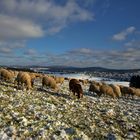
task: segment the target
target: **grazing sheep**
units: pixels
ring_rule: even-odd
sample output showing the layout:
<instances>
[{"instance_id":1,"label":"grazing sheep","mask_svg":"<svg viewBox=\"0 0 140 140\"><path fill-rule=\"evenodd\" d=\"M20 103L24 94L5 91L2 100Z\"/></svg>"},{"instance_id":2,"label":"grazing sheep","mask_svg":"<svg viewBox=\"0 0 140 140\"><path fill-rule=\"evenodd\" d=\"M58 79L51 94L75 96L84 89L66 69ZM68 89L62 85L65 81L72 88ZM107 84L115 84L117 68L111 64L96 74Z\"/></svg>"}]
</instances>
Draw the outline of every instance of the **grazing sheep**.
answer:
<instances>
[{"instance_id":1,"label":"grazing sheep","mask_svg":"<svg viewBox=\"0 0 140 140\"><path fill-rule=\"evenodd\" d=\"M92 82L89 87L89 92L93 92L94 93L95 92L99 97L103 94L100 92L101 83Z\"/></svg>"},{"instance_id":2,"label":"grazing sheep","mask_svg":"<svg viewBox=\"0 0 140 140\"><path fill-rule=\"evenodd\" d=\"M117 85L112 84L108 85L111 86L114 92L115 96L119 98L120 96L121 98L121 91L119 86Z\"/></svg>"},{"instance_id":3,"label":"grazing sheep","mask_svg":"<svg viewBox=\"0 0 140 140\"><path fill-rule=\"evenodd\" d=\"M71 79L69 82L69 90L72 91L74 83L75 84L80 84L79 80L75 79Z\"/></svg>"},{"instance_id":4,"label":"grazing sheep","mask_svg":"<svg viewBox=\"0 0 140 140\"><path fill-rule=\"evenodd\" d=\"M19 88L20 83L21 85L20 79L24 73L25 72L20 72L16 75L18 76L16 77L14 82L16 86L17 84Z\"/></svg>"},{"instance_id":5,"label":"grazing sheep","mask_svg":"<svg viewBox=\"0 0 140 140\"><path fill-rule=\"evenodd\" d=\"M54 78L56 82L57 83L58 83L62 84L64 81L65 80L64 77L54 77Z\"/></svg>"},{"instance_id":6,"label":"grazing sheep","mask_svg":"<svg viewBox=\"0 0 140 140\"><path fill-rule=\"evenodd\" d=\"M18 84L18 88L21 83L22 86L23 88L23 84L25 86L27 90L32 89L32 84L30 75L26 72L19 72L17 76L16 80Z\"/></svg>"},{"instance_id":7,"label":"grazing sheep","mask_svg":"<svg viewBox=\"0 0 140 140\"><path fill-rule=\"evenodd\" d=\"M83 91L82 86L81 86L79 81L76 79L71 79L69 83L69 90L72 91L75 96L75 92L76 94L77 92L78 98L82 98L83 96Z\"/></svg>"},{"instance_id":8,"label":"grazing sheep","mask_svg":"<svg viewBox=\"0 0 140 140\"><path fill-rule=\"evenodd\" d=\"M79 83L80 82L84 85L88 84L88 80L87 79L81 80L83 79L79 79Z\"/></svg>"},{"instance_id":9,"label":"grazing sheep","mask_svg":"<svg viewBox=\"0 0 140 140\"><path fill-rule=\"evenodd\" d=\"M29 73L29 74L31 78L31 83L33 88L34 84L36 78L40 78L42 76L40 74L36 73Z\"/></svg>"},{"instance_id":10,"label":"grazing sheep","mask_svg":"<svg viewBox=\"0 0 140 140\"><path fill-rule=\"evenodd\" d=\"M105 83L102 82L90 81L91 84L95 84L99 86L103 85Z\"/></svg>"},{"instance_id":11,"label":"grazing sheep","mask_svg":"<svg viewBox=\"0 0 140 140\"><path fill-rule=\"evenodd\" d=\"M29 74L31 78L31 82L32 88L34 86L34 82L36 77L35 73L29 73Z\"/></svg>"},{"instance_id":12,"label":"grazing sheep","mask_svg":"<svg viewBox=\"0 0 140 140\"><path fill-rule=\"evenodd\" d=\"M109 95L114 98L117 96L115 95L112 87L106 84L102 84L100 88L100 92L104 94Z\"/></svg>"},{"instance_id":13,"label":"grazing sheep","mask_svg":"<svg viewBox=\"0 0 140 140\"><path fill-rule=\"evenodd\" d=\"M45 85L46 86L50 88L55 90L56 92L58 89L56 82L52 77L44 76L42 79L42 89Z\"/></svg>"},{"instance_id":14,"label":"grazing sheep","mask_svg":"<svg viewBox=\"0 0 140 140\"><path fill-rule=\"evenodd\" d=\"M133 88L129 87L127 87L120 85L120 91L121 89L122 96L127 97L127 98L131 96L133 99L134 93Z\"/></svg>"},{"instance_id":15,"label":"grazing sheep","mask_svg":"<svg viewBox=\"0 0 140 140\"><path fill-rule=\"evenodd\" d=\"M84 86L84 80L80 79L79 78L79 82L83 84Z\"/></svg>"},{"instance_id":16,"label":"grazing sheep","mask_svg":"<svg viewBox=\"0 0 140 140\"><path fill-rule=\"evenodd\" d=\"M18 71L14 71L15 78L16 76L17 78L17 76L19 72Z\"/></svg>"},{"instance_id":17,"label":"grazing sheep","mask_svg":"<svg viewBox=\"0 0 140 140\"><path fill-rule=\"evenodd\" d=\"M10 71L5 69L1 69L0 72L0 76L1 80L8 81L9 82L13 82L14 75L13 71Z\"/></svg>"},{"instance_id":18,"label":"grazing sheep","mask_svg":"<svg viewBox=\"0 0 140 140\"><path fill-rule=\"evenodd\" d=\"M140 97L140 89L136 88L133 88L133 94Z\"/></svg>"},{"instance_id":19,"label":"grazing sheep","mask_svg":"<svg viewBox=\"0 0 140 140\"><path fill-rule=\"evenodd\" d=\"M84 83L86 86L89 82L89 80L87 79L86 80L85 78Z\"/></svg>"}]
</instances>

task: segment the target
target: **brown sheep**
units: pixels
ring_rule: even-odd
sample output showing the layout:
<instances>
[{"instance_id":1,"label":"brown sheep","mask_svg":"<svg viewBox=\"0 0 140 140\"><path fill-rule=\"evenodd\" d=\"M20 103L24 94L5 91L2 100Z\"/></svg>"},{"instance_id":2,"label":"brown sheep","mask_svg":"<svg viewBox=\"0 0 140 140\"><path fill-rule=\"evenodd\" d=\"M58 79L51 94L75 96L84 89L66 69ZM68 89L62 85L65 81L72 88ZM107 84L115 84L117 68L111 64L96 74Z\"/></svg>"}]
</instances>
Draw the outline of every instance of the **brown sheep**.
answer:
<instances>
[{"instance_id":1,"label":"brown sheep","mask_svg":"<svg viewBox=\"0 0 140 140\"><path fill-rule=\"evenodd\" d=\"M82 86L81 86L79 81L76 79L71 79L69 83L69 90L72 91L75 96L75 92L76 94L77 92L78 98L82 98L83 96L83 91Z\"/></svg>"},{"instance_id":2,"label":"brown sheep","mask_svg":"<svg viewBox=\"0 0 140 140\"><path fill-rule=\"evenodd\" d=\"M136 88L133 88L133 94L140 97L140 89Z\"/></svg>"},{"instance_id":3,"label":"brown sheep","mask_svg":"<svg viewBox=\"0 0 140 140\"><path fill-rule=\"evenodd\" d=\"M84 80L80 79L79 78L79 82L83 84L84 84Z\"/></svg>"},{"instance_id":4,"label":"brown sheep","mask_svg":"<svg viewBox=\"0 0 140 140\"><path fill-rule=\"evenodd\" d=\"M121 89L122 96L127 97L127 98L131 96L132 99L134 95L134 93L133 88L120 85L120 89Z\"/></svg>"},{"instance_id":5,"label":"brown sheep","mask_svg":"<svg viewBox=\"0 0 140 140\"><path fill-rule=\"evenodd\" d=\"M10 71L5 69L1 69L0 72L0 76L1 80L8 81L9 82L13 82L14 75L13 71Z\"/></svg>"},{"instance_id":6,"label":"brown sheep","mask_svg":"<svg viewBox=\"0 0 140 140\"><path fill-rule=\"evenodd\" d=\"M85 78L84 83L86 86L89 82L89 80L87 79L86 80Z\"/></svg>"},{"instance_id":7,"label":"brown sheep","mask_svg":"<svg viewBox=\"0 0 140 140\"><path fill-rule=\"evenodd\" d=\"M88 84L88 80L86 79L83 80L81 79L78 80L84 85Z\"/></svg>"},{"instance_id":8,"label":"brown sheep","mask_svg":"<svg viewBox=\"0 0 140 140\"><path fill-rule=\"evenodd\" d=\"M56 82L57 83L58 83L62 84L64 81L65 80L64 77L54 77L54 78Z\"/></svg>"},{"instance_id":9,"label":"brown sheep","mask_svg":"<svg viewBox=\"0 0 140 140\"><path fill-rule=\"evenodd\" d=\"M14 71L15 78L16 76L17 78L18 72L19 71Z\"/></svg>"},{"instance_id":10,"label":"brown sheep","mask_svg":"<svg viewBox=\"0 0 140 140\"><path fill-rule=\"evenodd\" d=\"M112 87L106 84L102 84L104 85L101 85L100 90L100 92L104 94L109 95L114 98L117 96L115 95Z\"/></svg>"},{"instance_id":11,"label":"brown sheep","mask_svg":"<svg viewBox=\"0 0 140 140\"><path fill-rule=\"evenodd\" d=\"M111 86L114 92L115 96L119 98L120 96L121 98L121 90L119 86L117 85L112 84L108 85Z\"/></svg>"},{"instance_id":12,"label":"brown sheep","mask_svg":"<svg viewBox=\"0 0 140 140\"><path fill-rule=\"evenodd\" d=\"M25 86L27 90L32 89L32 84L30 75L26 72L19 72L17 76L16 80L18 84L18 88L21 83L22 88L24 84L24 86Z\"/></svg>"},{"instance_id":13,"label":"brown sheep","mask_svg":"<svg viewBox=\"0 0 140 140\"><path fill-rule=\"evenodd\" d=\"M84 85L85 85L89 82L88 81L86 78L85 80L79 79L79 83L80 82Z\"/></svg>"},{"instance_id":14,"label":"brown sheep","mask_svg":"<svg viewBox=\"0 0 140 140\"><path fill-rule=\"evenodd\" d=\"M120 85L119 85L123 96L127 98L130 97L131 97L133 100L134 96L139 96L140 98L140 89L137 88L127 87Z\"/></svg>"},{"instance_id":15,"label":"brown sheep","mask_svg":"<svg viewBox=\"0 0 140 140\"><path fill-rule=\"evenodd\" d=\"M71 79L69 83L69 86L70 92L73 88L73 84L80 84L79 80L75 79Z\"/></svg>"},{"instance_id":16,"label":"brown sheep","mask_svg":"<svg viewBox=\"0 0 140 140\"><path fill-rule=\"evenodd\" d=\"M89 92L95 92L99 97L103 94L100 92L101 83L92 82L89 87Z\"/></svg>"},{"instance_id":17,"label":"brown sheep","mask_svg":"<svg viewBox=\"0 0 140 140\"><path fill-rule=\"evenodd\" d=\"M54 91L58 91L58 88L56 82L52 77L44 76L42 79L42 89L44 86L51 87L49 88L56 90Z\"/></svg>"},{"instance_id":18,"label":"brown sheep","mask_svg":"<svg viewBox=\"0 0 140 140\"><path fill-rule=\"evenodd\" d=\"M25 72L20 72L16 75L18 76L16 77L14 82L16 86L17 84L19 88L20 83L21 85L20 79L24 73Z\"/></svg>"},{"instance_id":19,"label":"brown sheep","mask_svg":"<svg viewBox=\"0 0 140 140\"><path fill-rule=\"evenodd\" d=\"M40 78L42 76L40 74L36 73L29 73L29 74L31 78L31 83L33 88L34 84L36 78Z\"/></svg>"}]
</instances>

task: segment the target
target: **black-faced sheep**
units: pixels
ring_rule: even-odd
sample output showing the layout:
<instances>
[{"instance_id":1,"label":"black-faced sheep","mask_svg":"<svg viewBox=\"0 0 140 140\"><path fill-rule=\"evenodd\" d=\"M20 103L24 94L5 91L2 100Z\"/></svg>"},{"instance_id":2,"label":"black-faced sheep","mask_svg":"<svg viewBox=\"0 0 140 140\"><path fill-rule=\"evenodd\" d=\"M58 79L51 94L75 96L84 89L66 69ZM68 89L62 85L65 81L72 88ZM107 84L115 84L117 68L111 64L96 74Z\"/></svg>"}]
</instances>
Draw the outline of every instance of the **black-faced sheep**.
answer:
<instances>
[{"instance_id":1,"label":"black-faced sheep","mask_svg":"<svg viewBox=\"0 0 140 140\"><path fill-rule=\"evenodd\" d=\"M44 76L42 79L42 88L45 86L55 90L56 91L58 91L58 88L56 82L52 77Z\"/></svg>"},{"instance_id":2,"label":"black-faced sheep","mask_svg":"<svg viewBox=\"0 0 140 140\"><path fill-rule=\"evenodd\" d=\"M81 86L79 81L76 79L71 79L69 82L69 90L73 92L74 95L77 93L78 98L82 98L83 96L83 91L82 86Z\"/></svg>"}]
</instances>

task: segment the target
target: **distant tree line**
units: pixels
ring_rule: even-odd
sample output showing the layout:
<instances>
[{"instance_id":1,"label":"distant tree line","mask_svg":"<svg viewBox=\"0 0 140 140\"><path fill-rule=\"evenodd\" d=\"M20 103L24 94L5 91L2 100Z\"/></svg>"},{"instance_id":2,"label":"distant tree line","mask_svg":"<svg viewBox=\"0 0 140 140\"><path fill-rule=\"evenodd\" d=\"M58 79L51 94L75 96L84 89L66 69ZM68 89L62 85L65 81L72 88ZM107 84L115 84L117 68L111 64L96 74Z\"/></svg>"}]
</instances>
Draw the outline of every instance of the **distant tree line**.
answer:
<instances>
[{"instance_id":1,"label":"distant tree line","mask_svg":"<svg viewBox=\"0 0 140 140\"><path fill-rule=\"evenodd\" d=\"M140 75L135 75L131 77L130 82L130 87L140 88Z\"/></svg>"}]
</instances>

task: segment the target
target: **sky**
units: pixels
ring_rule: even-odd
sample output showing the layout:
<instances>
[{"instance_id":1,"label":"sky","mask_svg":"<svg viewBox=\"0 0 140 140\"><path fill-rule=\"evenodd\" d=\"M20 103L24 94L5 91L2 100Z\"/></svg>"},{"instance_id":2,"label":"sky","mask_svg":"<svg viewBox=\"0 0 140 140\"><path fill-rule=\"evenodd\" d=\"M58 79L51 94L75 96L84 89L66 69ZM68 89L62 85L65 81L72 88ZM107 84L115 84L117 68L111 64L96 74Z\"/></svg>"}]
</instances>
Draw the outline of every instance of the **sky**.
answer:
<instances>
[{"instance_id":1,"label":"sky","mask_svg":"<svg viewBox=\"0 0 140 140\"><path fill-rule=\"evenodd\" d=\"M81 67L102 67L114 69L135 69L140 68L140 0L0 0L0 65L17 65L24 66L31 65L48 66L57 65Z\"/></svg>"}]
</instances>

